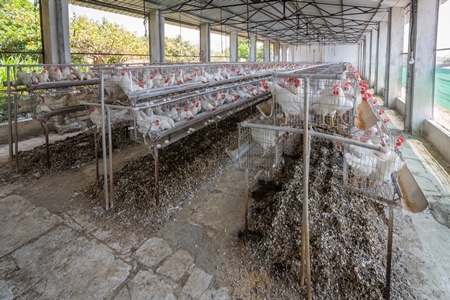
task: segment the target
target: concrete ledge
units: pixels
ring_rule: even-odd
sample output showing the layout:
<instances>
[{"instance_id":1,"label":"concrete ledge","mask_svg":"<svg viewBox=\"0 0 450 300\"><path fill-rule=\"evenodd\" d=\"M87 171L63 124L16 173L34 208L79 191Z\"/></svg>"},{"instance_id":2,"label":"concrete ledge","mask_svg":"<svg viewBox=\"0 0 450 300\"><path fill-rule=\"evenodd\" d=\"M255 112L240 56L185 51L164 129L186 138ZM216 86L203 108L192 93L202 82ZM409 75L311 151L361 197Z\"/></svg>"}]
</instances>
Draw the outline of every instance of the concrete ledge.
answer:
<instances>
[{"instance_id":1,"label":"concrete ledge","mask_svg":"<svg viewBox=\"0 0 450 300\"><path fill-rule=\"evenodd\" d=\"M395 105L396 109L400 115L405 116L406 114L406 107L405 102L402 98L396 97L395 100Z\"/></svg>"},{"instance_id":2,"label":"concrete ledge","mask_svg":"<svg viewBox=\"0 0 450 300\"><path fill-rule=\"evenodd\" d=\"M38 136L42 134L43 134L43 130L41 126L39 121L34 119L24 119L26 120L22 120L18 121L19 140L23 140L30 137ZM0 144L8 144L8 122L0 124ZM14 129L14 123L13 125L13 131Z\"/></svg>"},{"instance_id":3,"label":"concrete ledge","mask_svg":"<svg viewBox=\"0 0 450 300\"><path fill-rule=\"evenodd\" d=\"M425 137L439 152L444 157L447 162L450 162L450 153L449 149L450 145L450 136L449 132L433 120L427 120L424 122L425 126Z\"/></svg>"}]
</instances>

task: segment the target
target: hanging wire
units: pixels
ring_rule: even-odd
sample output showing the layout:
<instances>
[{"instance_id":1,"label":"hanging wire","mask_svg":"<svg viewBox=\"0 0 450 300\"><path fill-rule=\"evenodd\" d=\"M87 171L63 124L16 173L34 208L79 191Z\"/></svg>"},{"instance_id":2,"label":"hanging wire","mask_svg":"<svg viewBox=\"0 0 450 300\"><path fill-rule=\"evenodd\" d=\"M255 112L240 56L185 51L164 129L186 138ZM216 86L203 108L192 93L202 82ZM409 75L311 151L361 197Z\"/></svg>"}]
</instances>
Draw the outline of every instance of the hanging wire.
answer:
<instances>
[{"instance_id":1,"label":"hanging wire","mask_svg":"<svg viewBox=\"0 0 450 300\"><path fill-rule=\"evenodd\" d=\"M222 8L220 8L220 24L221 40L221 53L225 52L223 50L223 31L222 27L223 23L222 14Z\"/></svg>"},{"instance_id":2,"label":"hanging wire","mask_svg":"<svg viewBox=\"0 0 450 300\"><path fill-rule=\"evenodd\" d=\"M248 0L247 1L247 20L246 24L247 28L247 36L248 42L247 40L249 51L250 49L249 53L249 57L246 58L249 60L250 60L250 54L252 50L251 48L252 46L250 40L249 23L249 4Z\"/></svg>"},{"instance_id":3,"label":"hanging wire","mask_svg":"<svg viewBox=\"0 0 450 300\"><path fill-rule=\"evenodd\" d=\"M179 54L180 56L182 55L181 51L182 53L181 49L182 43L181 22L181 12L179 12L179 31L180 29L179 36L179 41L180 39L179 46Z\"/></svg>"},{"instance_id":4,"label":"hanging wire","mask_svg":"<svg viewBox=\"0 0 450 300\"><path fill-rule=\"evenodd\" d=\"M143 0L143 5L144 19L143 23L145 32L144 35L146 38L147 36L147 17L145 11L145 0Z\"/></svg>"}]
</instances>

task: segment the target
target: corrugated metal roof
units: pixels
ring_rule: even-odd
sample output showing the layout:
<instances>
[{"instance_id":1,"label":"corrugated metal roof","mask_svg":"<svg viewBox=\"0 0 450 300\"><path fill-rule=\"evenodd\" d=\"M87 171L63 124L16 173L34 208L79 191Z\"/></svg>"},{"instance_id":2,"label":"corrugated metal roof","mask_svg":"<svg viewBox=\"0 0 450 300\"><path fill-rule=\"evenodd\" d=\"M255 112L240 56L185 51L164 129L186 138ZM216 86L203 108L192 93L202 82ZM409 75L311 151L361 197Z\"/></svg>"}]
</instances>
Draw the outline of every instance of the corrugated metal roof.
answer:
<instances>
[{"instance_id":1,"label":"corrugated metal roof","mask_svg":"<svg viewBox=\"0 0 450 300\"><path fill-rule=\"evenodd\" d=\"M94 8L116 13L120 13L141 18L153 9L160 9L164 14L166 22L191 27L197 27L206 22L211 24L213 29L227 32L236 31L243 36L247 36L247 32L257 35L259 39L266 38L291 44L320 42L325 43L356 43L370 30L376 28L380 21L387 21L389 7L404 7L410 4L410 0L307 0L301 1L279 0L70 0L71 4Z\"/></svg>"}]
</instances>

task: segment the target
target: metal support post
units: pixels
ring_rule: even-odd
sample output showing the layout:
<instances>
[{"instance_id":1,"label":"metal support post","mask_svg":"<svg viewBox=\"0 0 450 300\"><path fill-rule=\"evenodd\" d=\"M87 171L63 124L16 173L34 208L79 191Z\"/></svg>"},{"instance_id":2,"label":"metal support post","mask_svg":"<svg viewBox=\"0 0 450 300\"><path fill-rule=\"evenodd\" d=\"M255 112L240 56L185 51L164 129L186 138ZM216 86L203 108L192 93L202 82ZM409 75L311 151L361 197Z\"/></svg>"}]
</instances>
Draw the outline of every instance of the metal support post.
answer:
<instances>
[{"instance_id":1,"label":"metal support post","mask_svg":"<svg viewBox=\"0 0 450 300\"><path fill-rule=\"evenodd\" d=\"M110 195L110 208L113 208L114 202L114 193L113 172L113 163L112 142L111 121L111 110L108 106L107 111L108 135L109 149L108 154L109 152L109 165Z\"/></svg>"},{"instance_id":2,"label":"metal support post","mask_svg":"<svg viewBox=\"0 0 450 300\"><path fill-rule=\"evenodd\" d=\"M249 202L249 190L248 173L248 169L246 169L245 174L245 179L246 187L244 192L245 206L245 224L244 222L245 228L245 236L247 240L248 234L248 220Z\"/></svg>"},{"instance_id":3,"label":"metal support post","mask_svg":"<svg viewBox=\"0 0 450 300\"><path fill-rule=\"evenodd\" d=\"M304 242L304 246L301 248L304 249L303 253L302 261L306 261L306 277L307 281L306 285L307 295L307 299L312 299L311 282L310 250L309 240L308 201L308 196L309 188L308 190L309 180L309 170L310 148L310 138L308 133L309 103L308 99L309 89L309 78L306 78L305 86L304 109L304 123L305 125L303 129L303 197L302 220L302 239Z\"/></svg>"},{"instance_id":4,"label":"metal support post","mask_svg":"<svg viewBox=\"0 0 450 300\"><path fill-rule=\"evenodd\" d=\"M50 155L49 146L49 132L48 128L47 123L45 120L41 120L41 123L44 130L45 136L46 150L46 154L47 168L50 169L51 167Z\"/></svg>"},{"instance_id":5,"label":"metal support post","mask_svg":"<svg viewBox=\"0 0 450 300\"><path fill-rule=\"evenodd\" d=\"M387 249L387 253L386 274L386 284L384 294L384 298L389 300L390 296L390 281L391 267L392 255L393 233L393 204L389 205L389 211L388 216L389 214L388 227L388 234Z\"/></svg>"},{"instance_id":6,"label":"metal support post","mask_svg":"<svg viewBox=\"0 0 450 300\"><path fill-rule=\"evenodd\" d=\"M7 94L8 114L8 134L9 152L9 156L10 170L12 173L13 169L13 155L12 134L12 119L11 98L11 73L10 66L7 66Z\"/></svg>"},{"instance_id":7,"label":"metal support post","mask_svg":"<svg viewBox=\"0 0 450 300\"><path fill-rule=\"evenodd\" d=\"M160 197L159 199L160 193L159 173L159 160L158 149L156 141L154 141L153 144L153 148L155 164L155 194L156 206L159 206L160 204Z\"/></svg>"},{"instance_id":8,"label":"metal support post","mask_svg":"<svg viewBox=\"0 0 450 300\"><path fill-rule=\"evenodd\" d=\"M104 185L103 183L104 188L105 204L105 209L107 210L109 209L109 205L108 182L107 160L106 153L106 133L105 114L104 91L104 72L103 69L100 73L100 86L102 87L100 91L101 104L102 124L101 130L102 132L102 147L103 161L104 181Z\"/></svg>"},{"instance_id":9,"label":"metal support post","mask_svg":"<svg viewBox=\"0 0 450 300\"><path fill-rule=\"evenodd\" d=\"M15 136L14 140L15 146L15 167L16 173L18 170L18 144L19 140L18 135L19 137L18 128L18 95L14 95L14 130Z\"/></svg>"}]
</instances>

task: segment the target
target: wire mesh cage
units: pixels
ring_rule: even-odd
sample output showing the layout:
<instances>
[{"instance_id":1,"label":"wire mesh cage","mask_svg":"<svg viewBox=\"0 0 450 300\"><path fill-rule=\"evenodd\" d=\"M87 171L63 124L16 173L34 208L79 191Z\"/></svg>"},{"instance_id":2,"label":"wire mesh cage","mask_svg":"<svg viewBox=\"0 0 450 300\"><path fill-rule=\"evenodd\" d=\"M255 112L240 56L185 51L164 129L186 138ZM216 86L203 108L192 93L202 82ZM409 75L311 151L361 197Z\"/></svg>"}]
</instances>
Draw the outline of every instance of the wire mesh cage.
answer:
<instances>
[{"instance_id":1,"label":"wire mesh cage","mask_svg":"<svg viewBox=\"0 0 450 300\"><path fill-rule=\"evenodd\" d=\"M168 96L155 98L151 98L146 102L142 102L133 109L134 127L136 130L133 139L144 141L147 135L152 139L176 132L178 130L187 130L191 132L228 116L268 96L266 92L260 85L260 80L246 80L241 82L220 85L213 88L202 89L189 93L179 93ZM142 140L139 134L143 135Z\"/></svg>"},{"instance_id":2,"label":"wire mesh cage","mask_svg":"<svg viewBox=\"0 0 450 300\"><path fill-rule=\"evenodd\" d=\"M204 87L233 82L237 80L247 79L252 77L267 76L274 71L286 71L311 65L312 64L289 63L207 63L203 64L168 64L133 66L118 66L96 67L97 72L102 71L104 76L105 98L106 101L121 101L130 100L132 105L137 105L148 98L154 97L169 93L175 93L184 91L193 90Z\"/></svg>"},{"instance_id":3,"label":"wire mesh cage","mask_svg":"<svg viewBox=\"0 0 450 300\"><path fill-rule=\"evenodd\" d=\"M273 82L266 83L266 88L271 91L274 98L273 108L273 112L270 116L275 124L279 126L284 126L303 127L303 123L305 104L305 98L308 103L309 123L311 125L343 130L353 125L353 119L355 115L355 108L361 101L361 92L366 88L361 86L354 71L347 71L346 65L340 64L334 64L332 65L315 66L294 72L275 73Z\"/></svg>"},{"instance_id":4,"label":"wire mesh cage","mask_svg":"<svg viewBox=\"0 0 450 300\"><path fill-rule=\"evenodd\" d=\"M264 125L273 125L271 120L262 118L261 119L259 114L251 117L242 123L239 124L239 138L238 147L235 154L238 159L240 168L245 169L249 169L253 171L262 171L262 174L268 177L275 175L281 168L283 161L283 154L287 144L290 134L284 131L269 129L264 127ZM243 126L245 122L261 126L250 127Z\"/></svg>"},{"instance_id":5,"label":"wire mesh cage","mask_svg":"<svg viewBox=\"0 0 450 300\"><path fill-rule=\"evenodd\" d=\"M360 146L346 143L336 142L336 146L341 150L342 155L341 160L343 172L343 179L345 187L352 191L376 197L379 199L393 200L398 194L398 175L400 171L405 165L402 158L401 152L399 149L404 140L400 137L391 137L385 133L385 147L380 146L380 151L368 148L368 145L373 145L379 143L380 137L377 131L369 130L359 135L355 133L354 139L361 141L365 146ZM391 142L394 138L395 142Z\"/></svg>"},{"instance_id":6,"label":"wire mesh cage","mask_svg":"<svg viewBox=\"0 0 450 300\"><path fill-rule=\"evenodd\" d=\"M275 73L272 81L263 82L263 86L272 93L273 98L257 107L261 113L260 117L254 117L250 122L256 124L249 128L241 128L240 143L253 143L252 150L241 155L240 165L244 168L255 170L269 170L274 166L278 167L282 160L269 156L264 159L266 153L272 154L278 137L275 129L301 133L306 126L311 129L310 134L336 140L335 137L339 137L336 142L336 146L340 148L344 183L349 189L390 200L394 197L396 180L395 176L404 164L398 148L403 142L392 136L384 124L390 120L384 116L384 111L375 108L376 100L367 92L368 87L365 83L359 80L359 74L346 64L333 64L331 65L316 66L293 72ZM304 123L306 105L307 107L308 124ZM358 141L354 145L351 141Z\"/></svg>"}]
</instances>

